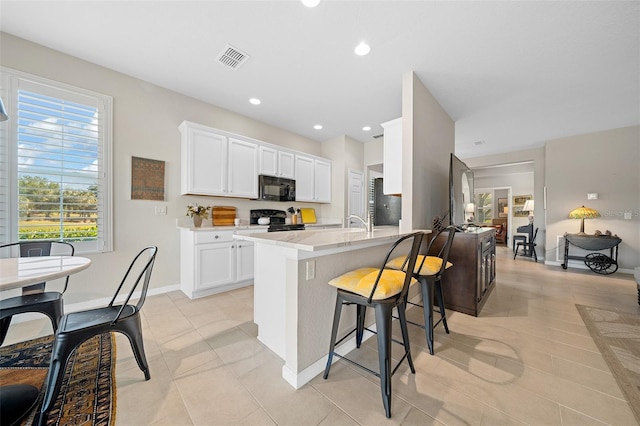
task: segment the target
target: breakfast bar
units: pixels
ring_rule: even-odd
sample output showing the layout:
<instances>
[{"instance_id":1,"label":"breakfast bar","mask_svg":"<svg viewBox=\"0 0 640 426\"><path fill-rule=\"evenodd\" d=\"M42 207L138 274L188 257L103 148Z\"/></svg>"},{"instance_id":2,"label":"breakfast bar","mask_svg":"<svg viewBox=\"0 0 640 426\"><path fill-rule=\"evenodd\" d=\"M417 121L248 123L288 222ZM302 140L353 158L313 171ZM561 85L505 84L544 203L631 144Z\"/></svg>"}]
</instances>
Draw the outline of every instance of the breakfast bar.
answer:
<instances>
[{"instance_id":1,"label":"breakfast bar","mask_svg":"<svg viewBox=\"0 0 640 426\"><path fill-rule=\"evenodd\" d=\"M258 327L258 339L286 362L283 368L283 378L295 388L301 387L324 369L331 335L331 324L335 303L335 288L327 284L329 280L350 270L365 266L380 267L389 248L401 236L398 227L388 226L368 232L362 228L314 230L238 235L233 238L254 243L255 268L254 273L254 320ZM343 312L345 329L355 321L355 312ZM355 340L344 342L340 350L345 353L355 348Z\"/></svg>"}]
</instances>

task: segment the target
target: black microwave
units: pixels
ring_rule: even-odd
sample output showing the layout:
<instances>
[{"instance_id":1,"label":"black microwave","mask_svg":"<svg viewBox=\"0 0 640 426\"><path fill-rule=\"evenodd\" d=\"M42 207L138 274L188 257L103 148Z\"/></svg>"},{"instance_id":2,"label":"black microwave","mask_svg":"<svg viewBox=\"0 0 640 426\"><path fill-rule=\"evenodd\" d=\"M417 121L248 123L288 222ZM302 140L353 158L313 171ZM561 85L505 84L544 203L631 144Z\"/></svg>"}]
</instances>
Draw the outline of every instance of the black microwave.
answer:
<instances>
[{"instance_id":1,"label":"black microwave","mask_svg":"<svg viewBox=\"0 0 640 426\"><path fill-rule=\"evenodd\" d=\"M265 175L259 175L259 200L278 201L284 201L288 202L295 201L295 181L296 180Z\"/></svg>"}]
</instances>

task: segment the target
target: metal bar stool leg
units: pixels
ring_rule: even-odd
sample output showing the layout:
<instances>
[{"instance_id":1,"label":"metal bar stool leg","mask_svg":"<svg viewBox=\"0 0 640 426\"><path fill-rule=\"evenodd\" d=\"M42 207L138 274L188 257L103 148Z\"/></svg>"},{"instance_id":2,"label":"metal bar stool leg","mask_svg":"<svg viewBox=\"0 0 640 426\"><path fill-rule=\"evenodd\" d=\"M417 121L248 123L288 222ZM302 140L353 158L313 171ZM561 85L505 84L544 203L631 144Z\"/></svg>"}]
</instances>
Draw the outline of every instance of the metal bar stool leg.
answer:
<instances>
[{"instance_id":1,"label":"metal bar stool leg","mask_svg":"<svg viewBox=\"0 0 640 426\"><path fill-rule=\"evenodd\" d=\"M392 312L392 305L386 304L379 304L375 306L375 313L376 321L380 379L383 404L387 418L391 418L391 344L392 332L391 328Z\"/></svg>"},{"instance_id":2,"label":"metal bar stool leg","mask_svg":"<svg viewBox=\"0 0 640 426\"><path fill-rule=\"evenodd\" d=\"M421 287L425 325L425 332L428 348L431 355L434 355L433 338L433 283L425 276L420 276L419 280Z\"/></svg>"}]
</instances>

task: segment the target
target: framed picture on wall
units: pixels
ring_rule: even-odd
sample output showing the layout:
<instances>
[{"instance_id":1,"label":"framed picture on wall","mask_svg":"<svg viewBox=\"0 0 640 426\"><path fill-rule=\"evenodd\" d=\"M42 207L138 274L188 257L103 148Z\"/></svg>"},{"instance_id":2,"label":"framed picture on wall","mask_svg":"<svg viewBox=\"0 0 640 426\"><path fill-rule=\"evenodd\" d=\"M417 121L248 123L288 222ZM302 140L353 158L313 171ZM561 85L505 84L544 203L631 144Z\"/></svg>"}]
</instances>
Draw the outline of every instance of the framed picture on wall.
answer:
<instances>
[{"instance_id":1,"label":"framed picture on wall","mask_svg":"<svg viewBox=\"0 0 640 426\"><path fill-rule=\"evenodd\" d=\"M498 217L500 218L504 218L508 217L508 202L507 198L499 198L498 201Z\"/></svg>"},{"instance_id":2,"label":"framed picture on wall","mask_svg":"<svg viewBox=\"0 0 640 426\"><path fill-rule=\"evenodd\" d=\"M523 209L525 202L532 199L532 195L518 195L513 197L513 217L528 217L529 213L528 211L524 211Z\"/></svg>"}]
</instances>

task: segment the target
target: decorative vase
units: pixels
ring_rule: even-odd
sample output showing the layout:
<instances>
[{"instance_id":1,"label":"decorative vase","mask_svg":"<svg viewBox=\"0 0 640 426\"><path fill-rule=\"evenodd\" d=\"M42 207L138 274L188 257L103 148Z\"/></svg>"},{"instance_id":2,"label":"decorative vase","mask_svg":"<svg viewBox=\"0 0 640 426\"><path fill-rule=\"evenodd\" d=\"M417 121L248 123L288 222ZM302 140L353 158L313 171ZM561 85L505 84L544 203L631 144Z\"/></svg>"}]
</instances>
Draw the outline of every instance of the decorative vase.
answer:
<instances>
[{"instance_id":1,"label":"decorative vase","mask_svg":"<svg viewBox=\"0 0 640 426\"><path fill-rule=\"evenodd\" d=\"M193 219L194 227L198 228L201 227L203 218L201 216L197 215L193 215Z\"/></svg>"}]
</instances>

